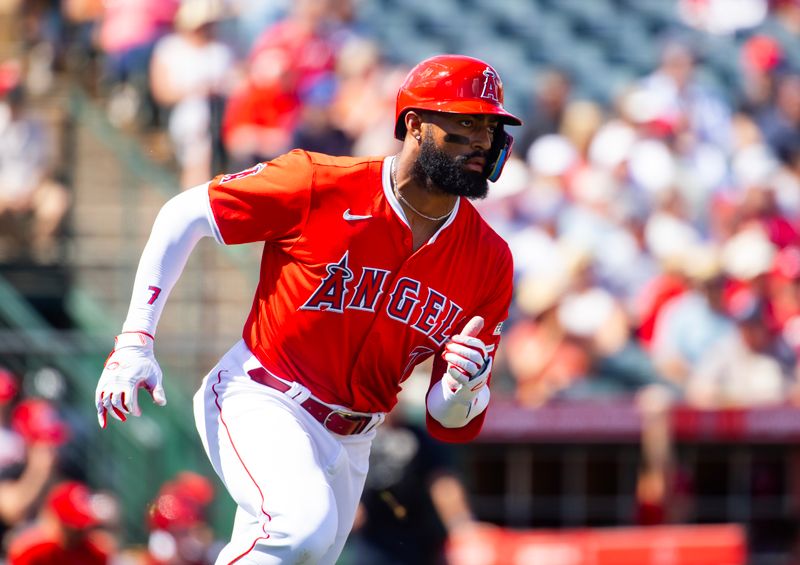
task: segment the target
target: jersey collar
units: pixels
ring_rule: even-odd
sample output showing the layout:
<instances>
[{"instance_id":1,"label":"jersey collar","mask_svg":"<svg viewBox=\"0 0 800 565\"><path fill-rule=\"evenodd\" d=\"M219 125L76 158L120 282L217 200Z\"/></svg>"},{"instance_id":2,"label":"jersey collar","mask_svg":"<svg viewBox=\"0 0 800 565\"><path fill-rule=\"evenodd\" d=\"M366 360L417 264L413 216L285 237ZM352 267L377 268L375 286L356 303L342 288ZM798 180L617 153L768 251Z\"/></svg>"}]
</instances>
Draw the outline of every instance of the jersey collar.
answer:
<instances>
[{"instance_id":1,"label":"jersey collar","mask_svg":"<svg viewBox=\"0 0 800 565\"><path fill-rule=\"evenodd\" d=\"M394 161L397 157L395 156L389 156L384 159L382 171L382 182L384 194L391 207L399 219L410 229L410 224L403 208L394 193L391 186L391 172ZM445 222L433 235L426 244L434 243L440 234L453 223L459 212L461 198L459 197L456 201L453 211L449 217Z\"/></svg>"}]
</instances>

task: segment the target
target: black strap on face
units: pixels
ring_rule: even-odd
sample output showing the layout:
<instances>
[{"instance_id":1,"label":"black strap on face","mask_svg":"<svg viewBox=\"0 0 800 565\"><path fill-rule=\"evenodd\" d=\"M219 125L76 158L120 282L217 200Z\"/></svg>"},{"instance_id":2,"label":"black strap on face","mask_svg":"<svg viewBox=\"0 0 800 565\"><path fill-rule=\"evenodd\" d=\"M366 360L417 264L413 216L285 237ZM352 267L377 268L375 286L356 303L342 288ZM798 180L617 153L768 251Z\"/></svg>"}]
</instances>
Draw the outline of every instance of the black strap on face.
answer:
<instances>
[{"instance_id":1,"label":"black strap on face","mask_svg":"<svg viewBox=\"0 0 800 565\"><path fill-rule=\"evenodd\" d=\"M462 145L470 145L470 140L468 137L457 134L447 133L444 137L444 142Z\"/></svg>"}]
</instances>

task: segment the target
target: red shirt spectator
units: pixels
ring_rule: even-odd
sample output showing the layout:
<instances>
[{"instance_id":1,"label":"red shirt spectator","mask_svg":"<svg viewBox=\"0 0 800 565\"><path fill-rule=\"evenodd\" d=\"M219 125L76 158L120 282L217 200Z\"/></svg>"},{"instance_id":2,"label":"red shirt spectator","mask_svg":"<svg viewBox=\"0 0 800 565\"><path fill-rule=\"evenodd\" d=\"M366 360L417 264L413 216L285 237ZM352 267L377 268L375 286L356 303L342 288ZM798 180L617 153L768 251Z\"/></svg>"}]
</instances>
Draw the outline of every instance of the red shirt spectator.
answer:
<instances>
[{"instance_id":1,"label":"red shirt spectator","mask_svg":"<svg viewBox=\"0 0 800 565\"><path fill-rule=\"evenodd\" d=\"M656 277L647 283L637 298L637 312L639 319L637 335L642 347L649 348L652 341L656 323L664 305L687 290L687 285L684 277L673 273L666 272Z\"/></svg>"},{"instance_id":2,"label":"red shirt spectator","mask_svg":"<svg viewBox=\"0 0 800 565\"><path fill-rule=\"evenodd\" d=\"M74 481L67 481L58 484L50 492L37 522L11 542L9 549L9 565L104 565L108 563L111 550L111 540L104 534L90 530L100 523L92 502L92 494L85 485Z\"/></svg>"}]
</instances>

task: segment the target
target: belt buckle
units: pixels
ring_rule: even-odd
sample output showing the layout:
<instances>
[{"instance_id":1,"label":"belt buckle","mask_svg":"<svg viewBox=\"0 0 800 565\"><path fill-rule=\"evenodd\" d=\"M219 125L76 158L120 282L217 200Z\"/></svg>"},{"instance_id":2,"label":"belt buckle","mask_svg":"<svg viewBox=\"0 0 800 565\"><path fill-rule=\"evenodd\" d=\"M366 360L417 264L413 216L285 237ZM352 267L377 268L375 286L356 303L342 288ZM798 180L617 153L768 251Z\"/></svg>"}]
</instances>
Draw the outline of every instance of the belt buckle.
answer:
<instances>
[{"instance_id":1,"label":"belt buckle","mask_svg":"<svg viewBox=\"0 0 800 565\"><path fill-rule=\"evenodd\" d=\"M367 424L368 419L360 415L341 409L332 409L325 417L323 421L323 426L328 429L337 433L336 430L332 430L328 425L331 417L337 415L357 425L353 430L341 435L349 435L361 432ZM358 421L356 420L362 417L362 421Z\"/></svg>"}]
</instances>

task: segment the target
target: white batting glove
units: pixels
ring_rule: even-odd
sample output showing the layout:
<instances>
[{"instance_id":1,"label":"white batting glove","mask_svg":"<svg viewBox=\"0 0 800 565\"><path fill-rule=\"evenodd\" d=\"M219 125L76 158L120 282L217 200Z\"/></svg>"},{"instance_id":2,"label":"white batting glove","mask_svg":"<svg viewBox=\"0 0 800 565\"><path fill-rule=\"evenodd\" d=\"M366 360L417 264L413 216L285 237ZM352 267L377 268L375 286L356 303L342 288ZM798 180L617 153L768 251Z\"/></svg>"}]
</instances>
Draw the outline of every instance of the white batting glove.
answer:
<instances>
[{"instance_id":1,"label":"white batting glove","mask_svg":"<svg viewBox=\"0 0 800 565\"><path fill-rule=\"evenodd\" d=\"M95 399L99 424L102 428L106 427L108 414L123 422L127 419L126 414L141 416L141 411L138 404L138 388L145 388L151 395L155 404L163 407L167 402L162 382L162 372L154 356L153 349L154 337L142 332L125 332L115 337L115 346L107 359L96 389Z\"/></svg>"},{"instance_id":2,"label":"white batting glove","mask_svg":"<svg viewBox=\"0 0 800 565\"><path fill-rule=\"evenodd\" d=\"M474 396L486 383L490 371L487 370L490 359L487 353L486 345L477 337L483 326L483 319L479 317L473 317L461 333L454 335L445 347L443 358L448 364L446 373L444 377L445 384L455 393Z\"/></svg>"},{"instance_id":3,"label":"white batting glove","mask_svg":"<svg viewBox=\"0 0 800 565\"><path fill-rule=\"evenodd\" d=\"M488 355L486 346L477 336L483 327L484 319L477 316L470 320L461 333L454 335L445 347L443 358L448 362L447 369L441 381L432 388L427 397L427 408L432 417L448 428L462 427L485 410L489 402L490 392L486 385L491 372L491 359Z\"/></svg>"}]
</instances>

